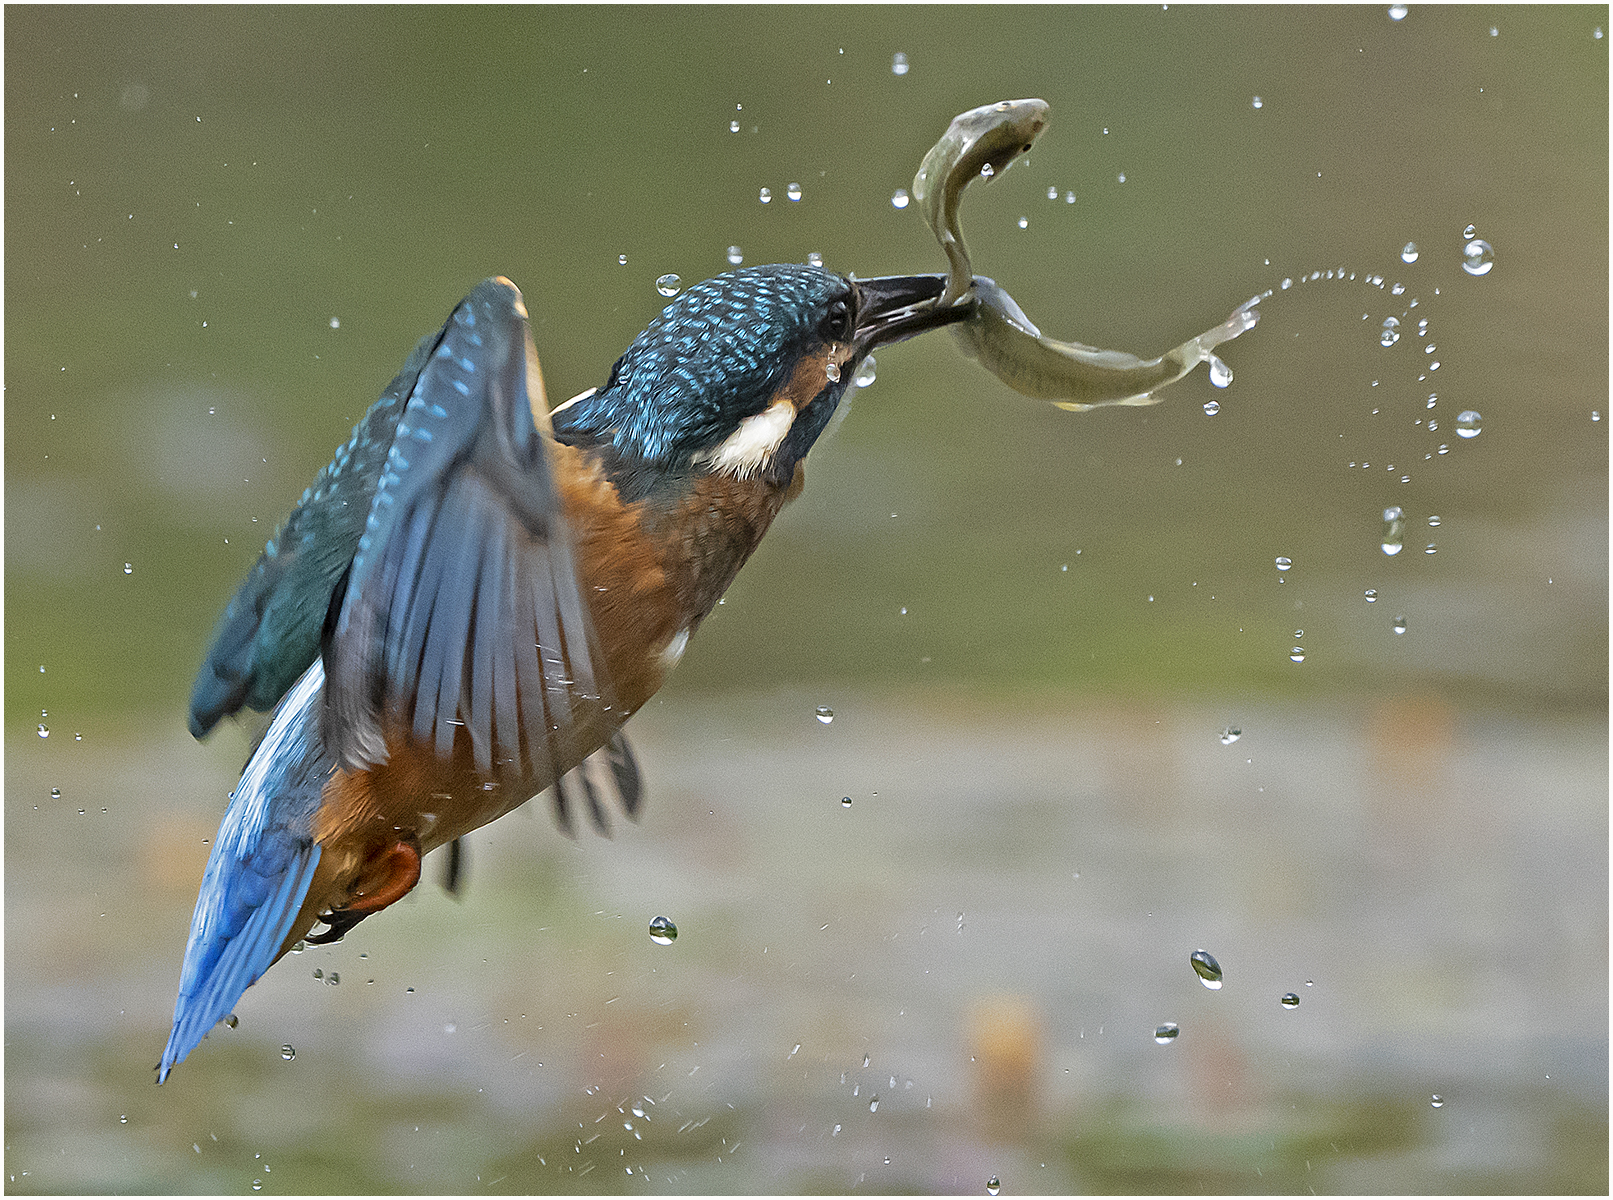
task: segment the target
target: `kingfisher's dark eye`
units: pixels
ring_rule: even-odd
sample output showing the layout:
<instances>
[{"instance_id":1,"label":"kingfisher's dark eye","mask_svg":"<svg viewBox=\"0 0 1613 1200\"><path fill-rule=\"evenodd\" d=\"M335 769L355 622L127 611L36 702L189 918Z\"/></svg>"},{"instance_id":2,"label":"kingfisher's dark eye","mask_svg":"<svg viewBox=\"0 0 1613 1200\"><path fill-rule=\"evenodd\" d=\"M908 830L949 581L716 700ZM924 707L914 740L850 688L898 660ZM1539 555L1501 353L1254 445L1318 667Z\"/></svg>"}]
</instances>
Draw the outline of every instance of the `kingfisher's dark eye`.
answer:
<instances>
[{"instance_id":1,"label":"kingfisher's dark eye","mask_svg":"<svg viewBox=\"0 0 1613 1200\"><path fill-rule=\"evenodd\" d=\"M846 300L842 299L831 304L820 326L820 331L825 341L844 341L850 337L852 325L850 306Z\"/></svg>"}]
</instances>

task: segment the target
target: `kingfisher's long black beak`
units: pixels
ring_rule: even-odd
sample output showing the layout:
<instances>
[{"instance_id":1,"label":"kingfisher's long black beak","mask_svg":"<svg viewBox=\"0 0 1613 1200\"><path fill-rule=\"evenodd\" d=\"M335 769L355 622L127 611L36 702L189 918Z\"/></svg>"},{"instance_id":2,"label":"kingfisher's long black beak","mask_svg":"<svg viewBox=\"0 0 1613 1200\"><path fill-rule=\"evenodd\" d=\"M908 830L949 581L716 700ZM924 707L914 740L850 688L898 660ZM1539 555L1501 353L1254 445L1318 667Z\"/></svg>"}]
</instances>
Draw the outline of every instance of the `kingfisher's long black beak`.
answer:
<instances>
[{"instance_id":1,"label":"kingfisher's long black beak","mask_svg":"<svg viewBox=\"0 0 1613 1200\"><path fill-rule=\"evenodd\" d=\"M858 299L853 342L857 359L879 346L904 340L923 332L968 318L973 306L965 302L938 309L935 302L944 290L947 276L942 273L908 276L890 276L854 281Z\"/></svg>"}]
</instances>

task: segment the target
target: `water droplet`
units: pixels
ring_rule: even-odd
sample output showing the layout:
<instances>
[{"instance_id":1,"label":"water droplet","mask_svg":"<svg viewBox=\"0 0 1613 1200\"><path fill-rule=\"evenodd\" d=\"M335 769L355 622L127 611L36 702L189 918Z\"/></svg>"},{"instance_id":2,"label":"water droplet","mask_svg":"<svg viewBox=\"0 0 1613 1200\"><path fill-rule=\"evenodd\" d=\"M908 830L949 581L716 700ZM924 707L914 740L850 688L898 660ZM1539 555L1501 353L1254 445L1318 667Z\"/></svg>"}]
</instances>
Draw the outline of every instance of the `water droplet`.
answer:
<instances>
[{"instance_id":1,"label":"water droplet","mask_svg":"<svg viewBox=\"0 0 1613 1200\"><path fill-rule=\"evenodd\" d=\"M1231 745L1241 738L1242 734L1242 730L1236 727L1225 727L1220 736L1220 742L1224 745Z\"/></svg>"},{"instance_id":2,"label":"water droplet","mask_svg":"<svg viewBox=\"0 0 1613 1200\"><path fill-rule=\"evenodd\" d=\"M1480 413L1474 410L1466 410L1458 415L1456 422L1456 429L1459 436L1465 439L1470 439L1479 435L1482 429L1482 417Z\"/></svg>"},{"instance_id":3,"label":"water droplet","mask_svg":"<svg viewBox=\"0 0 1613 1200\"><path fill-rule=\"evenodd\" d=\"M1435 543L1428 543L1425 548L1425 555L1433 555L1438 551Z\"/></svg>"},{"instance_id":4,"label":"water droplet","mask_svg":"<svg viewBox=\"0 0 1613 1200\"><path fill-rule=\"evenodd\" d=\"M1214 354L1209 354L1208 359L1208 372L1210 381L1216 388L1226 388L1233 380L1233 373L1224 361Z\"/></svg>"},{"instance_id":5,"label":"water droplet","mask_svg":"<svg viewBox=\"0 0 1613 1200\"><path fill-rule=\"evenodd\" d=\"M869 1107L870 1112L876 1112L879 1104L879 1097L876 1093L871 1099Z\"/></svg>"},{"instance_id":6,"label":"water droplet","mask_svg":"<svg viewBox=\"0 0 1613 1200\"><path fill-rule=\"evenodd\" d=\"M830 382L838 382L841 377L841 369L837 363L830 361L826 367L826 376Z\"/></svg>"},{"instance_id":7,"label":"water droplet","mask_svg":"<svg viewBox=\"0 0 1613 1200\"><path fill-rule=\"evenodd\" d=\"M1304 663L1306 656L1305 648L1296 644L1292 648L1289 654L1291 661L1295 663Z\"/></svg>"},{"instance_id":8,"label":"water droplet","mask_svg":"<svg viewBox=\"0 0 1613 1200\"><path fill-rule=\"evenodd\" d=\"M877 366L874 356L870 355L862 360L853 376L853 384L859 388L865 388L875 382Z\"/></svg>"},{"instance_id":9,"label":"water droplet","mask_svg":"<svg viewBox=\"0 0 1613 1200\"><path fill-rule=\"evenodd\" d=\"M671 920L663 916L656 916L649 924L650 939L658 945L670 945L676 940L678 933L676 926Z\"/></svg>"},{"instance_id":10,"label":"water droplet","mask_svg":"<svg viewBox=\"0 0 1613 1200\"><path fill-rule=\"evenodd\" d=\"M1408 12L1408 7L1404 4L1397 3L1390 6L1388 10L1388 14L1391 19L1398 22L1404 18Z\"/></svg>"},{"instance_id":11,"label":"water droplet","mask_svg":"<svg viewBox=\"0 0 1613 1200\"><path fill-rule=\"evenodd\" d=\"M761 187L759 194L759 201L763 204L769 204L772 199L772 193L770 189L766 187Z\"/></svg>"},{"instance_id":12,"label":"water droplet","mask_svg":"<svg viewBox=\"0 0 1613 1200\"><path fill-rule=\"evenodd\" d=\"M1481 239L1476 239L1468 241L1463 249L1462 266L1465 272L1474 276L1486 275L1492 269L1494 259L1493 250L1489 243Z\"/></svg>"},{"instance_id":13,"label":"water droplet","mask_svg":"<svg viewBox=\"0 0 1613 1200\"><path fill-rule=\"evenodd\" d=\"M120 1115L120 1124L127 1124L128 1118L126 1114L122 1114L124 1115Z\"/></svg>"},{"instance_id":14,"label":"water droplet","mask_svg":"<svg viewBox=\"0 0 1613 1200\"><path fill-rule=\"evenodd\" d=\"M1392 316L1385 318L1379 340L1381 345L1387 348L1397 343L1400 338L1399 321L1396 317Z\"/></svg>"},{"instance_id":15,"label":"water droplet","mask_svg":"<svg viewBox=\"0 0 1613 1200\"><path fill-rule=\"evenodd\" d=\"M668 273L658 277L655 282L656 291L662 296L668 298L674 297L679 293L681 285L680 276L674 273Z\"/></svg>"},{"instance_id":16,"label":"water droplet","mask_svg":"<svg viewBox=\"0 0 1613 1200\"><path fill-rule=\"evenodd\" d=\"M824 262L822 253L815 251L808 253L806 260L807 264L813 266L822 268Z\"/></svg>"},{"instance_id":17,"label":"water droplet","mask_svg":"<svg viewBox=\"0 0 1613 1200\"><path fill-rule=\"evenodd\" d=\"M1294 1008L1298 1006L1300 1002L1299 996L1295 993L1289 992L1283 995L1280 999L1281 1004L1288 1008Z\"/></svg>"},{"instance_id":18,"label":"water droplet","mask_svg":"<svg viewBox=\"0 0 1613 1200\"><path fill-rule=\"evenodd\" d=\"M1206 401L1203 405L1203 410L1207 416L1215 416L1220 410L1220 403L1213 399Z\"/></svg>"},{"instance_id":19,"label":"water droplet","mask_svg":"<svg viewBox=\"0 0 1613 1200\"><path fill-rule=\"evenodd\" d=\"M786 194L787 199L792 202L799 202L802 198L803 193L801 184L797 182L793 182L787 185Z\"/></svg>"},{"instance_id":20,"label":"water droplet","mask_svg":"<svg viewBox=\"0 0 1613 1200\"><path fill-rule=\"evenodd\" d=\"M625 253L618 255L618 263L623 266L627 265L628 257Z\"/></svg>"},{"instance_id":21,"label":"water droplet","mask_svg":"<svg viewBox=\"0 0 1613 1200\"><path fill-rule=\"evenodd\" d=\"M848 808L852 806L852 799L848 796L844 796L841 802L843 807Z\"/></svg>"},{"instance_id":22,"label":"water droplet","mask_svg":"<svg viewBox=\"0 0 1613 1200\"><path fill-rule=\"evenodd\" d=\"M1254 109L1258 110L1263 108L1263 100L1261 96L1254 95L1251 102Z\"/></svg>"},{"instance_id":23,"label":"water droplet","mask_svg":"<svg viewBox=\"0 0 1613 1200\"><path fill-rule=\"evenodd\" d=\"M131 563L125 562L123 566L123 570L126 575L132 574L133 568Z\"/></svg>"},{"instance_id":24,"label":"water droplet","mask_svg":"<svg viewBox=\"0 0 1613 1200\"><path fill-rule=\"evenodd\" d=\"M1065 204L1074 204L1076 199L1075 194L1072 189L1065 192Z\"/></svg>"},{"instance_id":25,"label":"water droplet","mask_svg":"<svg viewBox=\"0 0 1613 1200\"><path fill-rule=\"evenodd\" d=\"M891 205L897 209L905 209L909 202L910 198L906 188L898 188L893 194L891 200Z\"/></svg>"},{"instance_id":26,"label":"water droplet","mask_svg":"<svg viewBox=\"0 0 1613 1200\"><path fill-rule=\"evenodd\" d=\"M900 76L907 74L909 70L909 62L906 54L899 51L894 53L892 61L891 70L893 74Z\"/></svg>"},{"instance_id":27,"label":"water droplet","mask_svg":"<svg viewBox=\"0 0 1613 1200\"><path fill-rule=\"evenodd\" d=\"M1398 555L1403 547L1403 534L1404 526L1403 511L1397 506L1384 509L1383 516L1386 526L1382 539L1381 547L1384 554L1390 556Z\"/></svg>"},{"instance_id":28,"label":"water droplet","mask_svg":"<svg viewBox=\"0 0 1613 1200\"><path fill-rule=\"evenodd\" d=\"M1162 1045L1169 1044L1179 1036L1179 1026L1173 1022L1166 1022L1159 1025L1154 1032L1154 1038L1157 1043Z\"/></svg>"},{"instance_id":29,"label":"water droplet","mask_svg":"<svg viewBox=\"0 0 1613 1200\"><path fill-rule=\"evenodd\" d=\"M1291 559L1285 556L1278 556L1275 560L1276 569L1281 572L1285 572L1291 569L1292 565Z\"/></svg>"},{"instance_id":30,"label":"water droplet","mask_svg":"<svg viewBox=\"0 0 1613 1200\"><path fill-rule=\"evenodd\" d=\"M1028 228L1028 217L1021 216L1017 222L1018 228L1023 229Z\"/></svg>"},{"instance_id":31,"label":"water droplet","mask_svg":"<svg viewBox=\"0 0 1613 1200\"><path fill-rule=\"evenodd\" d=\"M281 1051L282 1059L287 1062L293 1061L296 1055L295 1049L289 1042L282 1046Z\"/></svg>"},{"instance_id":32,"label":"water droplet","mask_svg":"<svg viewBox=\"0 0 1613 1200\"><path fill-rule=\"evenodd\" d=\"M261 1179L254 1179L252 1186L254 1191L260 1191L263 1185Z\"/></svg>"},{"instance_id":33,"label":"water droplet","mask_svg":"<svg viewBox=\"0 0 1613 1200\"><path fill-rule=\"evenodd\" d=\"M1223 982L1223 971L1216 959L1209 953L1201 948L1190 954L1190 964L1203 983L1205 987L1211 990L1220 990ZM1223 738L1223 745L1227 740Z\"/></svg>"},{"instance_id":34,"label":"water droplet","mask_svg":"<svg viewBox=\"0 0 1613 1200\"><path fill-rule=\"evenodd\" d=\"M328 984L331 986L338 986L340 982L340 977L339 973L333 971L328 978Z\"/></svg>"},{"instance_id":35,"label":"water droplet","mask_svg":"<svg viewBox=\"0 0 1613 1200\"><path fill-rule=\"evenodd\" d=\"M1378 593L1376 588L1370 588L1365 590L1364 596L1367 603L1375 603L1378 598Z\"/></svg>"},{"instance_id":36,"label":"water droplet","mask_svg":"<svg viewBox=\"0 0 1613 1200\"><path fill-rule=\"evenodd\" d=\"M1435 1108L1439 1108L1443 1106L1444 1102L1442 1095L1435 1093L1431 1095L1431 1107Z\"/></svg>"},{"instance_id":37,"label":"water droplet","mask_svg":"<svg viewBox=\"0 0 1613 1200\"><path fill-rule=\"evenodd\" d=\"M1408 241L1401 251L1401 257L1403 261L1409 264L1417 261L1419 256L1419 252L1415 242Z\"/></svg>"},{"instance_id":38,"label":"water droplet","mask_svg":"<svg viewBox=\"0 0 1613 1200\"><path fill-rule=\"evenodd\" d=\"M50 733L48 726L43 723L39 723L37 731L40 738L48 738Z\"/></svg>"},{"instance_id":39,"label":"water droplet","mask_svg":"<svg viewBox=\"0 0 1613 1200\"><path fill-rule=\"evenodd\" d=\"M831 723L834 717L833 710L828 706L824 705L820 705L815 708L815 713L817 720L821 723L826 725Z\"/></svg>"},{"instance_id":40,"label":"water droplet","mask_svg":"<svg viewBox=\"0 0 1613 1200\"><path fill-rule=\"evenodd\" d=\"M740 129L740 122L736 119L730 121L729 130L732 133L737 133Z\"/></svg>"},{"instance_id":41,"label":"water droplet","mask_svg":"<svg viewBox=\"0 0 1613 1200\"><path fill-rule=\"evenodd\" d=\"M983 164L980 170L980 176L985 179L990 180L995 175L995 169L990 162Z\"/></svg>"},{"instance_id":42,"label":"water droplet","mask_svg":"<svg viewBox=\"0 0 1613 1200\"><path fill-rule=\"evenodd\" d=\"M737 265L743 263L743 254L741 248L736 245L732 245L727 248L726 255L727 260L730 264Z\"/></svg>"},{"instance_id":43,"label":"water droplet","mask_svg":"<svg viewBox=\"0 0 1613 1200\"><path fill-rule=\"evenodd\" d=\"M1476 226L1472 224L1467 224L1464 229L1462 236L1465 239L1472 239L1476 233Z\"/></svg>"},{"instance_id":44,"label":"water droplet","mask_svg":"<svg viewBox=\"0 0 1613 1200\"><path fill-rule=\"evenodd\" d=\"M312 977L316 980L322 980L324 977L323 969L319 968L315 968L312 973Z\"/></svg>"},{"instance_id":45,"label":"water droplet","mask_svg":"<svg viewBox=\"0 0 1613 1200\"><path fill-rule=\"evenodd\" d=\"M1407 619L1402 615L1395 617L1392 625L1393 631L1396 635L1403 635L1407 629Z\"/></svg>"},{"instance_id":46,"label":"water droplet","mask_svg":"<svg viewBox=\"0 0 1613 1200\"><path fill-rule=\"evenodd\" d=\"M1001 1185L997 1176L993 1175L987 1182L986 1187L987 1194L994 1197L998 1195L1000 1190Z\"/></svg>"}]
</instances>

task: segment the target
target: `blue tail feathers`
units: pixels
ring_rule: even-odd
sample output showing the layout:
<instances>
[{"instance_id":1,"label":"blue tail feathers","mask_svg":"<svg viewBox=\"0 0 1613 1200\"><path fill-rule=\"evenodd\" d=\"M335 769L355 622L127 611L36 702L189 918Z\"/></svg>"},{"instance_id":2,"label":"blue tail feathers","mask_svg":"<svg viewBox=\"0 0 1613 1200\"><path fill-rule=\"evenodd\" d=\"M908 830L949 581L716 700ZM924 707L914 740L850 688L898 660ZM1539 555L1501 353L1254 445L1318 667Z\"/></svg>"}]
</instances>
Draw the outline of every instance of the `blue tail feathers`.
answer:
<instances>
[{"instance_id":1,"label":"blue tail feathers","mask_svg":"<svg viewBox=\"0 0 1613 1200\"><path fill-rule=\"evenodd\" d=\"M324 670L317 659L277 707L270 729L252 755L232 796L206 868L186 950L172 1030L157 1071L160 1084L275 960L306 897L321 855L312 835L313 820L333 764L318 733Z\"/></svg>"}]
</instances>

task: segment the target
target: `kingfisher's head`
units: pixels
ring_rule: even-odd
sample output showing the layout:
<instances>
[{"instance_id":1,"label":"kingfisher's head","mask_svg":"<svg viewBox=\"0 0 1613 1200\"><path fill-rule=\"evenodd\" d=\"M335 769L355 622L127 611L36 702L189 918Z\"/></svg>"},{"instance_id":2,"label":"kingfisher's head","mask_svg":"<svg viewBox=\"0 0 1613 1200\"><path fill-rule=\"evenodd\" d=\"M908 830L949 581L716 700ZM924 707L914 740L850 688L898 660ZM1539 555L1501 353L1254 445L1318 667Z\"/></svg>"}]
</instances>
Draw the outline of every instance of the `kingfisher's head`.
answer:
<instances>
[{"instance_id":1,"label":"kingfisher's head","mask_svg":"<svg viewBox=\"0 0 1613 1200\"><path fill-rule=\"evenodd\" d=\"M705 470L784 485L833 416L859 364L875 348L966 317L968 307L936 308L946 277L939 275L885 277L859 281L810 265L773 264L736 270L694 285L665 307L616 363L606 384L553 410L556 436L608 445L629 469L680 472Z\"/></svg>"}]
</instances>

